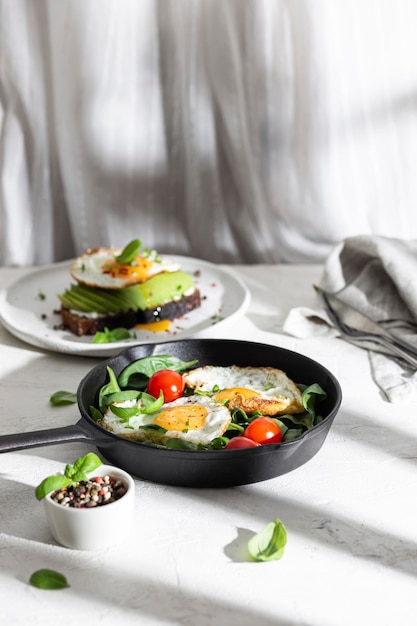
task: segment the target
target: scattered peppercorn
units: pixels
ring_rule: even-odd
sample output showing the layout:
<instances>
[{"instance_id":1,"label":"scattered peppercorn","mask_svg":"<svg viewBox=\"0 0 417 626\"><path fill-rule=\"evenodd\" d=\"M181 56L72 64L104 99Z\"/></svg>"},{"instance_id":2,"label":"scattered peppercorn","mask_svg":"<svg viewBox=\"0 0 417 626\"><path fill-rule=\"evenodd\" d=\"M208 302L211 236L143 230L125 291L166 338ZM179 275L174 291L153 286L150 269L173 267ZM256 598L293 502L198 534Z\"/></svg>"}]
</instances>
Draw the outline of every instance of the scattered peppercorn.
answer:
<instances>
[{"instance_id":1,"label":"scattered peppercorn","mask_svg":"<svg viewBox=\"0 0 417 626\"><path fill-rule=\"evenodd\" d=\"M99 476L92 478L87 481L81 481L57 491L51 492L51 497L53 501L61 505L74 508L90 508L111 503L121 498L126 492L126 488L122 481L107 475L105 476Z\"/></svg>"}]
</instances>

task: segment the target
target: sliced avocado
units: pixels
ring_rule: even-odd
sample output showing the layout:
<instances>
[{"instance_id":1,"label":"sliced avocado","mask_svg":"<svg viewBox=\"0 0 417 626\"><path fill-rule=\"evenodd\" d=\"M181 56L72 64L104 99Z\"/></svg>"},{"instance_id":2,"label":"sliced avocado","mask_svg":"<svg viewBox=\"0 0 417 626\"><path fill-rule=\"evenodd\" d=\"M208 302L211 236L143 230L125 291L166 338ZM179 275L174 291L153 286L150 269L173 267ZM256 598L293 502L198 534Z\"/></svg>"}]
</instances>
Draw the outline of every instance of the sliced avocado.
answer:
<instances>
[{"instance_id":1,"label":"sliced avocado","mask_svg":"<svg viewBox=\"0 0 417 626\"><path fill-rule=\"evenodd\" d=\"M101 314L106 314L120 311L137 310L143 310L156 307L181 297L195 285L192 276L182 271L160 273L142 284L130 286L122 289L114 290L89 287L81 284L73 284L62 294L58 294L58 298L66 309L89 313L95 312Z\"/></svg>"},{"instance_id":2,"label":"sliced avocado","mask_svg":"<svg viewBox=\"0 0 417 626\"><path fill-rule=\"evenodd\" d=\"M194 280L192 276L182 271L168 272L159 274L138 286L140 287L145 303L144 308L153 308L180 298L189 290L193 288L194 284Z\"/></svg>"}]
</instances>

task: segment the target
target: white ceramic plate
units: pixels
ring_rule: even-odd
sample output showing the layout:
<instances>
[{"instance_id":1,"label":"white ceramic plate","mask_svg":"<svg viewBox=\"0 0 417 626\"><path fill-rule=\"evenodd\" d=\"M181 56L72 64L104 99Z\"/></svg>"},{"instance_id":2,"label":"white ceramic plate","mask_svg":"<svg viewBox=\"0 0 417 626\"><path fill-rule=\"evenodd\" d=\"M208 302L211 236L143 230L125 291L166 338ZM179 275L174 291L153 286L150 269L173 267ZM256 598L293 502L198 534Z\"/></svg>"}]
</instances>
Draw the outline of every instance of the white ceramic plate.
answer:
<instances>
[{"instance_id":1,"label":"white ceramic plate","mask_svg":"<svg viewBox=\"0 0 417 626\"><path fill-rule=\"evenodd\" d=\"M62 318L55 312L61 307L57 294L63 292L72 282L69 270L71 261L45 266L32 272L18 280L7 289L0 292L0 320L8 331L20 339L34 346L58 352L88 356L113 356L128 345L148 343L159 343L189 337L223 322L237 315L243 314L249 303L249 291L241 281L230 271L205 261L179 256L170 256L173 260L178 261L184 271L194 275L202 296L202 306L183 317L172 322L169 331L158 332L134 330L132 339L106 344L92 344L92 337L78 337L66 330L58 330Z\"/></svg>"}]
</instances>

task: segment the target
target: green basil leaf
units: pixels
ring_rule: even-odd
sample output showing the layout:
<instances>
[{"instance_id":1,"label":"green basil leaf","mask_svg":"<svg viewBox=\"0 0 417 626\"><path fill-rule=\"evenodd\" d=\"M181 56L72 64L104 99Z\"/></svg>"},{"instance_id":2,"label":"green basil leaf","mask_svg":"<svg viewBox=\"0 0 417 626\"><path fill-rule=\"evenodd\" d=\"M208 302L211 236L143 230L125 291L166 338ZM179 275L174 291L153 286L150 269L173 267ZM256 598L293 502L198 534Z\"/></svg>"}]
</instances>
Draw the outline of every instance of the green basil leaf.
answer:
<instances>
[{"instance_id":1,"label":"green basil leaf","mask_svg":"<svg viewBox=\"0 0 417 626\"><path fill-rule=\"evenodd\" d=\"M65 467L64 473L65 474L63 475L72 480L74 475L76 471L73 465L69 464L68 463Z\"/></svg>"},{"instance_id":2,"label":"green basil leaf","mask_svg":"<svg viewBox=\"0 0 417 626\"><path fill-rule=\"evenodd\" d=\"M72 479L64 475L55 475L45 478L35 489L35 495L38 500L42 500L46 496L54 491L57 491L66 487L72 483Z\"/></svg>"},{"instance_id":3,"label":"green basil leaf","mask_svg":"<svg viewBox=\"0 0 417 626\"><path fill-rule=\"evenodd\" d=\"M70 587L65 576L60 573L50 569L45 568L36 571L30 576L29 583L33 586L42 589L55 590Z\"/></svg>"},{"instance_id":4,"label":"green basil leaf","mask_svg":"<svg viewBox=\"0 0 417 626\"><path fill-rule=\"evenodd\" d=\"M175 356L167 355L153 355L148 357L144 357L133 362L126 367L118 376L118 383L122 389L131 386L130 381L130 377L133 375L140 374L149 378L157 371L164 369L168 369L180 372L184 371L198 362L195 360L185 362Z\"/></svg>"},{"instance_id":5,"label":"green basil leaf","mask_svg":"<svg viewBox=\"0 0 417 626\"><path fill-rule=\"evenodd\" d=\"M122 263L129 264L137 257L141 250L142 246L142 242L140 239L136 239L127 244L126 246L118 256L115 256L115 258L118 263Z\"/></svg>"},{"instance_id":6,"label":"green basil leaf","mask_svg":"<svg viewBox=\"0 0 417 626\"><path fill-rule=\"evenodd\" d=\"M128 329L121 327L119 328L115 328L111 330L105 327L104 331L97 331L94 336L92 342L94 344L98 344L111 343L124 340L130 338L131 334Z\"/></svg>"},{"instance_id":7,"label":"green basil leaf","mask_svg":"<svg viewBox=\"0 0 417 626\"><path fill-rule=\"evenodd\" d=\"M61 406L66 405L73 404L77 402L77 397L76 393L61 390L56 392L52 394L49 400L52 405L57 406Z\"/></svg>"},{"instance_id":8,"label":"green basil leaf","mask_svg":"<svg viewBox=\"0 0 417 626\"><path fill-rule=\"evenodd\" d=\"M83 456L78 458L74 463L74 471L75 469L74 477L77 477L76 480L82 480L85 478L78 478L79 475L86 475L92 472L103 464L101 460L95 453L91 452Z\"/></svg>"},{"instance_id":9,"label":"green basil leaf","mask_svg":"<svg viewBox=\"0 0 417 626\"><path fill-rule=\"evenodd\" d=\"M108 328L105 328L104 331L97 331L94 335L92 341L93 344L99 344L110 343L110 332Z\"/></svg>"},{"instance_id":10,"label":"green basil leaf","mask_svg":"<svg viewBox=\"0 0 417 626\"><path fill-rule=\"evenodd\" d=\"M128 329L124 328L125 327L121 327L119 328L115 328L110 331L110 335L111 337L110 341L113 342L121 341L125 339L131 338L131 334Z\"/></svg>"},{"instance_id":11,"label":"green basil leaf","mask_svg":"<svg viewBox=\"0 0 417 626\"><path fill-rule=\"evenodd\" d=\"M266 525L267 526L249 540L247 545L248 551L253 560L262 562L280 559L283 555L284 550L287 540L287 535L285 527L279 518L278 518Z\"/></svg>"}]
</instances>

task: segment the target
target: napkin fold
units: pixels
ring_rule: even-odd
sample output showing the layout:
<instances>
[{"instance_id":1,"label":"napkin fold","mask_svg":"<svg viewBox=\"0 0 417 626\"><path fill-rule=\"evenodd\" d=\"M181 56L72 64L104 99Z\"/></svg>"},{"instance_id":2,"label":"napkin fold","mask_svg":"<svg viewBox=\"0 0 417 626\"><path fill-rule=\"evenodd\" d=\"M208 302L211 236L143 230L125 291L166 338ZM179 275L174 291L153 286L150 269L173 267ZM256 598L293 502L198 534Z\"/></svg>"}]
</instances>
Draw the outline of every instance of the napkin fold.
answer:
<instances>
[{"instance_id":1,"label":"napkin fold","mask_svg":"<svg viewBox=\"0 0 417 626\"><path fill-rule=\"evenodd\" d=\"M407 240L376 236L363 235L345 239L332 250L325 263L318 286L336 295L341 300L355 307L390 331L411 343L417 348L417 240ZM417 402L417 372L395 359L386 356L376 345L375 350L369 351L373 379L390 402ZM283 331L298 337L321 336L339 336L320 302L316 310L299 307L290 311L284 323Z\"/></svg>"}]
</instances>

